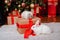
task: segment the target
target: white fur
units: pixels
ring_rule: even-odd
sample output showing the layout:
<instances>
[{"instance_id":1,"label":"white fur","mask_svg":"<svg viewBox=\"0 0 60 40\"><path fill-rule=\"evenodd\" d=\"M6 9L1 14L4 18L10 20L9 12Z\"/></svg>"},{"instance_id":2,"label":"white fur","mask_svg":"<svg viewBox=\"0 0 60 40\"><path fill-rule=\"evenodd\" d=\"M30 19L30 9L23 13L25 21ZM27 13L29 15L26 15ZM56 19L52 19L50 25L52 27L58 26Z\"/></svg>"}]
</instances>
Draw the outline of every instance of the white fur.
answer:
<instances>
[{"instance_id":1,"label":"white fur","mask_svg":"<svg viewBox=\"0 0 60 40\"><path fill-rule=\"evenodd\" d=\"M34 32L37 36L38 35L42 33L43 34L47 34L51 33L51 29L46 25L44 24L38 25L36 24L31 27L31 28ZM40 23L38 21L35 23Z\"/></svg>"},{"instance_id":2,"label":"white fur","mask_svg":"<svg viewBox=\"0 0 60 40\"><path fill-rule=\"evenodd\" d=\"M33 17L33 13L29 11L24 11L21 15L22 18L28 19Z\"/></svg>"}]
</instances>

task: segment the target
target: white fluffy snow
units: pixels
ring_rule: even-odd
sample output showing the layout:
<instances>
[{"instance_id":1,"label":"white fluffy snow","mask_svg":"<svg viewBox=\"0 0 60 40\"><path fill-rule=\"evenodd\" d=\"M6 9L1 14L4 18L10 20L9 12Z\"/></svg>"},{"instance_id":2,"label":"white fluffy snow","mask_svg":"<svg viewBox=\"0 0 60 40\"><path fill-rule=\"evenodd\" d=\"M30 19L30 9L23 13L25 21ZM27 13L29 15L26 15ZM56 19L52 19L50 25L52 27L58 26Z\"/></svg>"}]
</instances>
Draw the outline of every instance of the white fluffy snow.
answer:
<instances>
[{"instance_id":1,"label":"white fluffy snow","mask_svg":"<svg viewBox=\"0 0 60 40\"><path fill-rule=\"evenodd\" d=\"M16 25L3 25L0 29L0 40L25 40L23 36L23 34L20 34L18 33ZM44 35L46 34L42 35L42 34L37 36L30 36L28 40L60 40L60 23L42 23L48 25L53 31L54 32L48 35Z\"/></svg>"}]
</instances>

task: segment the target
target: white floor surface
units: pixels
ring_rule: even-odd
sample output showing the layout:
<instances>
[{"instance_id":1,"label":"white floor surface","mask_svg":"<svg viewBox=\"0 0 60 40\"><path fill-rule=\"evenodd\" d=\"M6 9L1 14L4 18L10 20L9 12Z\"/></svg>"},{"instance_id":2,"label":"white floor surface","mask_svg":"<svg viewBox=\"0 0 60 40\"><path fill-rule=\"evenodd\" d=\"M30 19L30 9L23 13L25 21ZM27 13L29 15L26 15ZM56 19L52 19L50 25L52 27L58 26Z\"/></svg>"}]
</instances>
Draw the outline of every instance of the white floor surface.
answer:
<instances>
[{"instance_id":1,"label":"white floor surface","mask_svg":"<svg viewBox=\"0 0 60 40\"><path fill-rule=\"evenodd\" d=\"M0 40L25 40L27 39L24 39L23 34L19 34L17 31L17 27L14 25L3 25L0 29ZM42 23L48 25L53 31L53 33L44 35L45 34L42 34L38 36L29 36L29 39L26 40L59 40L60 40L60 23Z\"/></svg>"}]
</instances>

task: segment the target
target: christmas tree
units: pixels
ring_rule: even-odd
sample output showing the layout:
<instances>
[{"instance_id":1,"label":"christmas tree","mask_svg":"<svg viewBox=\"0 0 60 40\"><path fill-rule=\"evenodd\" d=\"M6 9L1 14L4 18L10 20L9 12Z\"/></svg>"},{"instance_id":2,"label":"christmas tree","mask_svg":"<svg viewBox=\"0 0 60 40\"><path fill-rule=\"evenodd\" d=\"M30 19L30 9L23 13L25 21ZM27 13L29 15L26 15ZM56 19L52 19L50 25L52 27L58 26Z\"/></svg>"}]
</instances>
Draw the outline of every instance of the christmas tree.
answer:
<instances>
[{"instance_id":1,"label":"christmas tree","mask_svg":"<svg viewBox=\"0 0 60 40\"><path fill-rule=\"evenodd\" d=\"M36 5L34 4L38 4L40 6L45 6L43 2L43 0L5 0L5 8L4 12L9 11L9 12L15 9L15 8L20 12L21 10L21 12L26 9L26 10L30 10L31 9L30 5L32 4Z\"/></svg>"},{"instance_id":2,"label":"christmas tree","mask_svg":"<svg viewBox=\"0 0 60 40\"><path fill-rule=\"evenodd\" d=\"M6 18L4 12L4 1L2 0L0 0L0 26L4 24L5 24L6 19L5 21L4 19Z\"/></svg>"}]
</instances>

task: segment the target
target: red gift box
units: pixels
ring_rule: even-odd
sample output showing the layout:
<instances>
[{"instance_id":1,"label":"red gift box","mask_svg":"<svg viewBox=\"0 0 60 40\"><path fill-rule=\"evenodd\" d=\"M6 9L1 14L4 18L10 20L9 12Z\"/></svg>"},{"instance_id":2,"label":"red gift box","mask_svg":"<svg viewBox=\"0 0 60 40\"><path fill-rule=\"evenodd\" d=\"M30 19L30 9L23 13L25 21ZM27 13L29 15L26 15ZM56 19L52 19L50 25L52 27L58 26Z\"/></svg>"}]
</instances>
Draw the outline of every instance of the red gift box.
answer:
<instances>
[{"instance_id":1,"label":"red gift box","mask_svg":"<svg viewBox=\"0 0 60 40\"><path fill-rule=\"evenodd\" d=\"M30 27L34 24L33 23L32 19L29 19L29 23L25 24L21 24L17 23L17 27L20 28L32 28Z\"/></svg>"},{"instance_id":2,"label":"red gift box","mask_svg":"<svg viewBox=\"0 0 60 40\"><path fill-rule=\"evenodd\" d=\"M18 23L17 22L17 18L19 17L15 16L8 16L7 18L7 22L9 25L14 24Z\"/></svg>"},{"instance_id":3,"label":"red gift box","mask_svg":"<svg viewBox=\"0 0 60 40\"><path fill-rule=\"evenodd\" d=\"M31 28L33 24L33 23L32 19L29 19L29 23L27 24L18 24L17 22L18 32L21 34L23 34L24 32L24 38L28 38L29 36L32 32ZM25 28L25 29L24 30L24 28ZM20 30L20 31L19 32L19 30ZM22 33L22 32L23 32L23 33Z\"/></svg>"},{"instance_id":4,"label":"red gift box","mask_svg":"<svg viewBox=\"0 0 60 40\"><path fill-rule=\"evenodd\" d=\"M12 13L13 16L20 16L19 12L17 10L13 10Z\"/></svg>"},{"instance_id":5,"label":"red gift box","mask_svg":"<svg viewBox=\"0 0 60 40\"><path fill-rule=\"evenodd\" d=\"M32 33L34 32L31 30L32 25L37 21L35 20L40 20L40 18L36 17L35 17L31 19L26 19L18 18L17 26L17 30L20 34L24 34L24 38L27 38L31 35L36 35Z\"/></svg>"}]
</instances>

